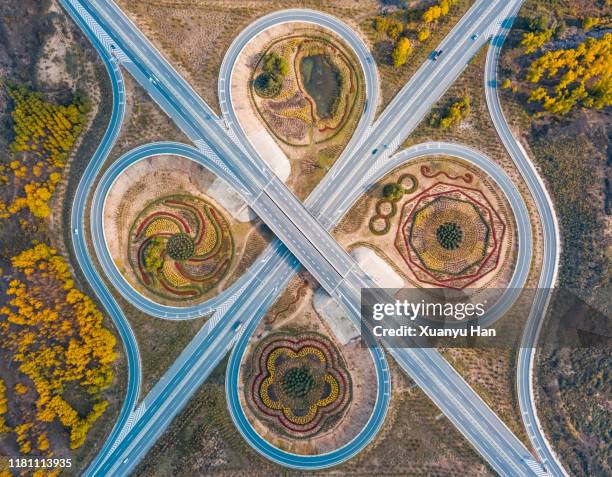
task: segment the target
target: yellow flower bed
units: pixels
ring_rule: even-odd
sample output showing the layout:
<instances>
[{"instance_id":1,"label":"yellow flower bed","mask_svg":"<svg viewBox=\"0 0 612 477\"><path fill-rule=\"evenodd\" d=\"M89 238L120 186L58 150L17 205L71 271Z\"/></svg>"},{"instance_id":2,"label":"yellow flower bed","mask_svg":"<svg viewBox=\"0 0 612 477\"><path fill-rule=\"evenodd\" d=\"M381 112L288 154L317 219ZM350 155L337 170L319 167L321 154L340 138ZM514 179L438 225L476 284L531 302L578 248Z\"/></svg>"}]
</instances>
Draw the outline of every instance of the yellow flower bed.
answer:
<instances>
[{"instance_id":1,"label":"yellow flower bed","mask_svg":"<svg viewBox=\"0 0 612 477\"><path fill-rule=\"evenodd\" d=\"M170 219L164 217L155 219L146 227L145 232L145 237L149 237L161 233L172 233L170 234L180 233L181 231L179 227L175 222Z\"/></svg>"}]
</instances>

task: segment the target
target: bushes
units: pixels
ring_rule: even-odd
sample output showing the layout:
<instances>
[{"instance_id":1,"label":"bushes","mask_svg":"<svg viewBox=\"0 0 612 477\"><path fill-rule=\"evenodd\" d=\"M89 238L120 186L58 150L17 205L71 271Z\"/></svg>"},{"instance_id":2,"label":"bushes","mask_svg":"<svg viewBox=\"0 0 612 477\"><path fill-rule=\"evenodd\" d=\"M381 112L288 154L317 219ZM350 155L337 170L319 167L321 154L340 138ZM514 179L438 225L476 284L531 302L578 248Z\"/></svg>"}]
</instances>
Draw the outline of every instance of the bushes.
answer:
<instances>
[{"instance_id":1,"label":"bushes","mask_svg":"<svg viewBox=\"0 0 612 477\"><path fill-rule=\"evenodd\" d=\"M462 121L468 117L471 111L470 98L466 93L463 98L452 103L445 112L441 115L437 112L432 114L430 120L430 126L439 128L445 130L453 128L459 125Z\"/></svg>"},{"instance_id":2,"label":"bushes","mask_svg":"<svg viewBox=\"0 0 612 477\"><path fill-rule=\"evenodd\" d=\"M303 399L312 391L316 384L315 378L308 368L304 365L299 367L293 368L287 371L283 377L282 387L284 392L292 399Z\"/></svg>"},{"instance_id":3,"label":"bushes","mask_svg":"<svg viewBox=\"0 0 612 477\"><path fill-rule=\"evenodd\" d=\"M460 245L462 241L463 237L463 233L460 226L454 222L446 222L441 224L436 231L436 237L438 242L444 249L449 250L453 250L457 249Z\"/></svg>"},{"instance_id":4,"label":"bushes","mask_svg":"<svg viewBox=\"0 0 612 477\"><path fill-rule=\"evenodd\" d=\"M419 42L423 42L429 38L430 36L430 30L425 28L418 32L418 38Z\"/></svg>"},{"instance_id":5,"label":"bushes","mask_svg":"<svg viewBox=\"0 0 612 477\"><path fill-rule=\"evenodd\" d=\"M403 31L405 25L398 20L394 18L390 17L382 17L378 16L374 21L374 27L377 32L382 34L386 34L390 38L396 40Z\"/></svg>"},{"instance_id":6,"label":"bushes","mask_svg":"<svg viewBox=\"0 0 612 477\"><path fill-rule=\"evenodd\" d=\"M172 259L181 261L189 259L195 253L195 246L193 241L190 236L184 233L179 233L171 236L166 246L166 252Z\"/></svg>"},{"instance_id":7,"label":"bushes","mask_svg":"<svg viewBox=\"0 0 612 477\"><path fill-rule=\"evenodd\" d=\"M165 247L164 240L159 237L153 237L150 242L146 247L144 251L144 268L148 271L152 273L156 272L163 264L163 254Z\"/></svg>"},{"instance_id":8,"label":"bushes","mask_svg":"<svg viewBox=\"0 0 612 477\"><path fill-rule=\"evenodd\" d=\"M265 56L262 68L263 72L254 80L254 88L258 95L262 97L273 97L279 94L285 77L289 70L286 60L277 54L272 52Z\"/></svg>"},{"instance_id":9,"label":"bushes","mask_svg":"<svg viewBox=\"0 0 612 477\"><path fill-rule=\"evenodd\" d=\"M404 193L404 189L402 185L396 182L387 184L383 188L383 196L387 199L393 202L400 200Z\"/></svg>"}]
</instances>

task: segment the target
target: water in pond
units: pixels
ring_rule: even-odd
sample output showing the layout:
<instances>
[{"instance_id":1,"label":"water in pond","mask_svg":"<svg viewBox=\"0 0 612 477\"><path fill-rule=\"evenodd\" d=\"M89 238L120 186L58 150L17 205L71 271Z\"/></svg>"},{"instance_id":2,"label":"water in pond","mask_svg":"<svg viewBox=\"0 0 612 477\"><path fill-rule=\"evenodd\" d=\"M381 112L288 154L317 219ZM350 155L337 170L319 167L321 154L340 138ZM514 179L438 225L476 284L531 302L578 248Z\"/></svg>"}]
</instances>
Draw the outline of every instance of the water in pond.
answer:
<instances>
[{"instance_id":1,"label":"water in pond","mask_svg":"<svg viewBox=\"0 0 612 477\"><path fill-rule=\"evenodd\" d=\"M341 76L339 72L325 55L312 55L303 58L300 65L300 72L306 92L315 100L317 115L320 118L328 118L333 116L341 86Z\"/></svg>"}]
</instances>

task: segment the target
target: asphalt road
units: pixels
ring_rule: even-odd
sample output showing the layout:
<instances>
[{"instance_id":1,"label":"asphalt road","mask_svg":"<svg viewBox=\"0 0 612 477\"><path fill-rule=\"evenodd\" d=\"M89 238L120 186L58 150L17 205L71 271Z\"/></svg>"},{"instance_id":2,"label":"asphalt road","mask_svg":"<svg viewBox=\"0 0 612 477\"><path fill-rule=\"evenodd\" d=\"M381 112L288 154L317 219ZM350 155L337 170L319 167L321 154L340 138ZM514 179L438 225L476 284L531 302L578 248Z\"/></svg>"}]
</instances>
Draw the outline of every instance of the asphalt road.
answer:
<instances>
[{"instance_id":1,"label":"asphalt road","mask_svg":"<svg viewBox=\"0 0 612 477\"><path fill-rule=\"evenodd\" d=\"M270 248L270 261L264 257L256 262L255 269L250 275L253 280L238 291L231 306L207 323L208 332L199 334L186 353L177 360L181 365L173 368L145 399L138 411L138 420L96 471L96 474L125 475L138 462L175 415L228 351L236 335L232 327L238 323L248 323L248 327L254 327L283 290L278 285L278 263L286 263L291 273L297 266L299 262L285 260L289 254L281 243L277 241ZM380 349L371 349L377 376L378 387L376 404L368 424L360 432L355 440L328 456L298 456L275 449L260 438L260 446L269 448L265 456L287 465L292 462L301 468L315 468L325 462L337 463L339 458L346 459L360 451L376 434L384 419L390 399L390 378L384 354ZM185 157L199 163L226 181L231 180L225 170L193 147L176 143L154 143L139 147L127 153L111 165L100 179L98 190L108 191L119 175L132 165L151 156L166 154ZM105 192L95 195L101 198L92 202L92 223L99 222L103 216ZM255 277L269 277L264 281L255 279ZM277 456L284 453L284 461Z\"/></svg>"},{"instance_id":2,"label":"asphalt road","mask_svg":"<svg viewBox=\"0 0 612 477\"><path fill-rule=\"evenodd\" d=\"M200 356L211 356L206 350L213 349L213 355L220 360L232 341L215 327L220 326L227 332L238 321L245 323L245 330L230 360L227 383L230 409L239 429L256 449L274 460L285 465L303 468L318 468L339 463L357 453L375 434L382 422L387 403L380 399L388 397L388 388L379 391L376 409L367 425L354 441L332 453L313 457L298 456L275 449L256 434L244 416L240 407L237 390L237 374L242 355L251 334L260 319L282 291L300 264L294 260L288 260L288 251L278 241L256 264L257 276L268 277L265 282L247 285L234 305L223 314L223 324L218 326L213 318L215 332L203 342L198 338L194 341L200 344L192 347L180 370L169 373L169 377L159 383L164 388L153 400L147 396L141 418L102 468L101 472L123 475L136 464L171 420L219 361L201 360ZM484 169L503 189L516 210L526 212L520 196L509 179L498 166L480 153L464 146L456 144L428 143L411 148L395 156L371 175L371 182L362 186L365 190L391 170L412 159L426 155L446 154L461 157ZM104 189L127 167L151 155L162 154L182 155L199 162L224 178L224 173L194 149L184 145L169 143L161 143L142 146L129 152L110 167L100 181L100 187ZM379 382L388 385L387 366L381 361L381 370L385 372ZM360 197L361 193L358 189L351 194L354 202ZM100 217L101 212L94 207L93 217ZM400 354L398 360L407 359ZM197 381L193 380L194 375L198 377Z\"/></svg>"},{"instance_id":3,"label":"asphalt road","mask_svg":"<svg viewBox=\"0 0 612 477\"><path fill-rule=\"evenodd\" d=\"M265 165L254 160L252 164L242 157L242 151L223 131L213 117L195 117L191 114L193 106L188 100L189 88L181 83L178 88L188 92L183 96L176 97L172 94L177 85L168 79L173 75L171 68L156 69L155 63L164 65L163 59L156 56L148 66L154 73L149 72L138 63L150 59L141 48L136 47L138 55L129 55L126 45L132 48L134 39L140 41L138 35L127 39L125 43L119 43L130 59L124 64L192 139L197 144L215 158L224 157L223 165L235 176L231 181L238 189L254 187L259 193L251 203L293 252L331 292L341 289L339 300L350 308L355 306L355 294L362 285L370 282L362 272L357 270L342 250L338 251L335 241L331 244L314 219L302 209L301 204L295 204L295 199L275 177L271 177ZM422 382L423 386L431 392L445 389L448 397L449 389L461 391L463 396L472 397L463 380L455 380L452 369L447 369L439 356L428 351L402 364L407 369L414 368L414 361L426 366L434 373L435 383ZM503 464L505 458L511 458L511 468L521 470L522 451L513 444L505 450L494 442L492 450L488 444L482 444L481 452L502 454L495 466ZM463 425L472 428L465 430L466 434L488 433L496 429L489 429L489 424L497 419L487 415L486 409L477 409L487 422L479 423L466 421L462 425L461 416L455 418L459 427ZM203 136L210 140L210 151L197 141L206 141ZM113 24L117 11L112 13L104 19ZM505 445L509 437L500 431L500 442ZM457 405L450 400L439 405L452 407ZM155 52L146 50L147 42L141 42L146 54ZM469 410L465 409L454 409L460 415ZM417 377L421 368L411 370ZM315 225L304 231L303 226ZM474 5L480 8L485 2ZM121 34L122 25L116 32ZM325 254L321 253L323 246L326 250ZM442 370L442 376L438 375L438 370ZM333 246L327 251L327 245ZM386 147L385 151L394 147Z\"/></svg>"},{"instance_id":4,"label":"asphalt road","mask_svg":"<svg viewBox=\"0 0 612 477\"><path fill-rule=\"evenodd\" d=\"M550 474L557 476L567 475L545 434L537 415L537 406L532 379L538 338L550 297L549 291L556 285L560 252L560 234L553 203L540 176L521 144L514 136L503 113L498 94L497 69L503 44L512 25L511 20L500 25L488 52L485 73L485 86L487 104L495 127L506 149L512 158L528 186L536 205L541 224L544 251L538 288L525 330L518 356L517 373L517 391L522 418L529 438L540 460ZM511 18L518 13L520 2L512 7Z\"/></svg>"},{"instance_id":5,"label":"asphalt road","mask_svg":"<svg viewBox=\"0 0 612 477\"><path fill-rule=\"evenodd\" d=\"M84 172L75 192L71 214L71 225L74 253L84 275L99 300L114 323L124 346L127 364L127 385L126 394L117 420L101 449L90 465L95 466L110 450L114 441L119 438L121 430L124 429L130 418L139 396L141 379L141 366L138 344L131 328L120 307L99 275L87 246L85 232L85 214L87 199L93 184L102 166L115 143L123 122L125 109L125 92L122 74L117 62L108 52L103 40L94 35L88 35L92 44L99 54L109 74L113 97L111 117L108 127L99 145ZM87 32L87 25L69 3L64 0L59 1L83 31Z\"/></svg>"}]
</instances>

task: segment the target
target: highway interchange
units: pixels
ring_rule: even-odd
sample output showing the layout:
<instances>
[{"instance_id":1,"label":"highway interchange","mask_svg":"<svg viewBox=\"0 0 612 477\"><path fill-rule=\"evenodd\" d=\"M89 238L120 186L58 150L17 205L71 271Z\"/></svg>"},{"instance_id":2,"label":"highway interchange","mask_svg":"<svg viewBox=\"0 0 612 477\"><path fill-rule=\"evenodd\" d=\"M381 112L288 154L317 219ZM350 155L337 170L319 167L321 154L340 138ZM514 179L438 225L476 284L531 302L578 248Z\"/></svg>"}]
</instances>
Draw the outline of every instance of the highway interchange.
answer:
<instances>
[{"instance_id":1,"label":"highway interchange","mask_svg":"<svg viewBox=\"0 0 612 477\"><path fill-rule=\"evenodd\" d=\"M255 448L268 444L250 432L248 423L241 422L241 409L232 404L233 383L245 344L260 319L302 263L343 306L354 320L358 320L359 288L373 283L326 232L353 204L342 191L359 179L365 187L372 183L399 145L464 68L468 61L521 2L477 2L444 40L445 61L425 63L374 124L370 124L375 110L371 104L357 129L363 136L352 142L304 205L298 202L260 158L240 128L233 112L230 94L222 93L230 85L232 67L240 47L240 35L230 49L235 58L223 62L219 85L225 121L220 120L112 2L87 2L63 0L63 4L102 55L113 81L114 105L113 120L77 191L73 213L75 251L86 276L119 329L128 353L130 381L123 412L108 442L90 468L91 475L125 475L132 469L207 375L238 340L231 357L227 381L230 410L242 433ZM157 308L143 297L134 297L137 306L150 310L155 317L186 318L215 310L210 320L136 410L140 376L137 346L129 325L95 270L84 239L84 211L87 194L118 133L123 115L123 86L118 61L139 82L198 147L181 150L179 155L199 157L235 187L281 240L275 240L247 276L221 297L181 315L183 310ZM389 350L394 357L498 472L507 475L531 475L544 472L525 448L435 350ZM378 379L378 396L376 409L360 436L337 456L320 456L295 460L295 455L276 455L274 449L258 449L268 457L291 467L318 468L337 464L359 451L375 434L382 423L389 400L388 368L382 351L372 351ZM347 33L347 26L330 16L307 10L291 10L267 17L253 28L266 28L263 22L306 21L325 23L355 49L366 74L369 92L378 91L376 71L368 52L355 34ZM543 187L523 151L524 165L512 155L535 196L540 214L547 220L555 218ZM501 114L496 118L493 100L487 96L492 116L509 151L517 145ZM539 451L548 447L540 428L528 430L531 439L540 438L535 450L547 463L547 470L557 475L553 458ZM127 156L131 160L136 157L186 146L163 144L147 146ZM540 283L553 285L556 273L556 249L552 261L544 270ZM530 337L537 335L540 309L532 312ZM104 240L99 221L92 220L92 238ZM238 336L230 330L241 317L247 324ZM533 354L528 352L526 386L529 390ZM99 258L107 248L102 241L95 246ZM465 151L456 152L450 144L449 154L463 157ZM121 276L110 279L120 291ZM481 33L478 41L469 40L473 31ZM377 154L369 153L381 144L388 144ZM122 295L130 297L130 288L123 288ZM549 235L556 239L555 222ZM493 58L492 76L494 82L496 58ZM533 399L527 400L528 408L534 408ZM100 258L108 277L112 274Z\"/></svg>"}]
</instances>

